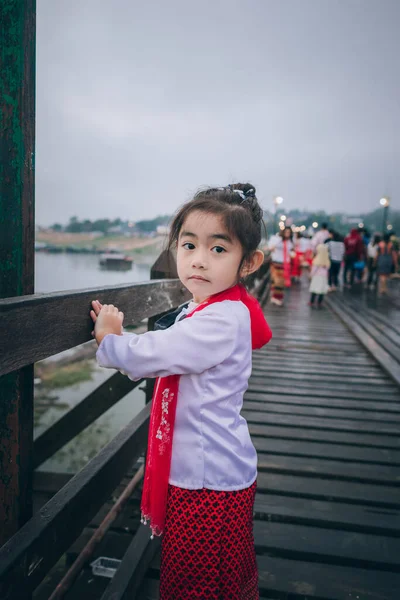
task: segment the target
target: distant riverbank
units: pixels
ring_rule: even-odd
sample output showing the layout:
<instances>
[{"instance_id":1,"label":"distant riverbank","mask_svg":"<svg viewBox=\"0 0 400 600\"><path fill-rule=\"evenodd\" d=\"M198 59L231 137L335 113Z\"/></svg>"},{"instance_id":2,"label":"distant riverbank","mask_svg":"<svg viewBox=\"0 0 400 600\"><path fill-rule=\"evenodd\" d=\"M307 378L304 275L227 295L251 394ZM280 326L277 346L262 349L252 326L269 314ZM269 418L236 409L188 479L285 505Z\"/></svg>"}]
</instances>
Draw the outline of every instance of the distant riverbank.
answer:
<instances>
[{"instance_id":1,"label":"distant riverbank","mask_svg":"<svg viewBox=\"0 0 400 600\"><path fill-rule=\"evenodd\" d=\"M150 236L142 236L104 235L90 232L84 233L72 233L48 231L41 231L36 233L36 249L41 251L77 253L97 253L104 252L111 249L133 256L138 262L142 262L141 257L151 255L156 258L159 255L165 244L165 236L158 235Z\"/></svg>"}]
</instances>

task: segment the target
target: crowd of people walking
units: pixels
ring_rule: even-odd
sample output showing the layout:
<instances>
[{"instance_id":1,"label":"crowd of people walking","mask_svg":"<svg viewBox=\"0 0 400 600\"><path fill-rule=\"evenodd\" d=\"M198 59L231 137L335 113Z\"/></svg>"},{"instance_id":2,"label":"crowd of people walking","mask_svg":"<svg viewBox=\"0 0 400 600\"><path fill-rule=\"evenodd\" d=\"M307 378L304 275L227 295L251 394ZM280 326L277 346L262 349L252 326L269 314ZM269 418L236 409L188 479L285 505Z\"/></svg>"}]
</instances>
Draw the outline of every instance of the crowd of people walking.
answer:
<instances>
[{"instance_id":1,"label":"crowd of people walking","mask_svg":"<svg viewBox=\"0 0 400 600\"><path fill-rule=\"evenodd\" d=\"M375 290L380 294L387 294L387 284L389 277L397 272L399 261L399 248L394 235L389 233L371 235L366 228L354 228L344 237L324 223L314 236L293 232L291 227L287 226L278 234L271 237L267 245L271 255L271 302L279 306L283 304L285 289L300 281L304 269L308 272L310 281L310 305L321 307L325 294L335 291L341 287L350 288L356 284L362 284L371 290Z\"/></svg>"}]
</instances>

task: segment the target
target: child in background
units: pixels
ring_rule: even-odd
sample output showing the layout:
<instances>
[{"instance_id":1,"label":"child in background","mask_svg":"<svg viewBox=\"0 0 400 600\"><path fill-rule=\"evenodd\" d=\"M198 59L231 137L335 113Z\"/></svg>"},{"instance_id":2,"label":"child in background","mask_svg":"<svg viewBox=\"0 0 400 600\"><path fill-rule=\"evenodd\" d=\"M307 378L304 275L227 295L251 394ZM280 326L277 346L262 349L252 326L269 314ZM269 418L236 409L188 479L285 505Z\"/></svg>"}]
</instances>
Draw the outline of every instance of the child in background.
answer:
<instances>
[{"instance_id":1,"label":"child in background","mask_svg":"<svg viewBox=\"0 0 400 600\"><path fill-rule=\"evenodd\" d=\"M329 288L328 283L328 275L331 263L330 262L328 248L326 244L319 244L316 249L316 256L314 257L311 272L311 278L310 291L311 295L309 305L314 308L316 298L318 298L318 308L321 308L324 296L328 291Z\"/></svg>"},{"instance_id":2,"label":"child in background","mask_svg":"<svg viewBox=\"0 0 400 600\"><path fill-rule=\"evenodd\" d=\"M263 261L263 253L258 248L261 238L262 212L255 195L255 188L249 184L236 184L223 188L213 188L200 192L179 210L171 226L170 247L176 246L178 277L194 298L177 316L172 326L141 334L122 334L123 315L116 307L93 301L91 315L95 325L94 334L98 343L97 360L101 366L118 369L134 380L146 377L158 377L152 403L142 506L143 518L149 519L153 535L163 534L160 581L160 600L216 599L225 598L255 600L259 598L257 569L253 535L253 507L256 488L257 458L246 421L240 414L251 371L252 348L260 348L268 342L272 335L258 302L249 295L240 281L258 269Z\"/></svg>"},{"instance_id":3,"label":"child in background","mask_svg":"<svg viewBox=\"0 0 400 600\"><path fill-rule=\"evenodd\" d=\"M271 253L271 295L270 302L278 306L282 306L284 301L285 288L291 286L291 261L293 253L292 231L290 227L286 227L278 235L272 236L268 243L268 247Z\"/></svg>"}]
</instances>

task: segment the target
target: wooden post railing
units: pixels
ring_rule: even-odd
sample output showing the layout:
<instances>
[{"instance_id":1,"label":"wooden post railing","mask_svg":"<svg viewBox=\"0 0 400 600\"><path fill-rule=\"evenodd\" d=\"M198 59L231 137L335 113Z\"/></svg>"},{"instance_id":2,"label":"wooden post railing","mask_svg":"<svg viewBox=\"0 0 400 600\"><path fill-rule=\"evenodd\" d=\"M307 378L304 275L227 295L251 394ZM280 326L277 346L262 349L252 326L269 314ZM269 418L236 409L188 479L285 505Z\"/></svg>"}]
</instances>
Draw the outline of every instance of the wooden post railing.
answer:
<instances>
[{"instance_id":1,"label":"wooden post railing","mask_svg":"<svg viewBox=\"0 0 400 600\"><path fill-rule=\"evenodd\" d=\"M0 37L1 43L0 96L0 234L1 245L0 266L0 298L34 293L34 199L35 81L35 25L36 19L35 0L3 0L0 4ZM23 368L0 378L0 545L18 530L32 515L32 455L33 433L33 366L27 363ZM21 599L29 596L24 594Z\"/></svg>"},{"instance_id":2,"label":"wooden post railing","mask_svg":"<svg viewBox=\"0 0 400 600\"><path fill-rule=\"evenodd\" d=\"M0 598L25 598L36 588L53 565L70 546L106 501L134 461L143 454L146 445L149 414L149 405L91 461L78 473L40 510L0 548ZM164 280L140 284L114 287L0 300L0 374L7 376L29 364L90 340L92 327L89 315L90 301L95 298L118 305L125 312L127 324L135 324L176 307L183 302L185 296L181 283L176 280ZM96 407L96 395L92 394L51 428L46 439L46 432L37 439L38 456L34 459L37 465L50 456L45 441L50 441L52 450L56 450L72 438L74 434L99 416L100 411L114 403L136 384L116 376L120 383L119 389L110 400L107 396L107 383L99 387L98 394L100 407ZM15 500L10 489L10 504ZM33 402L26 409L33 410ZM83 417L83 423L79 424L79 417ZM60 439L54 440L54 435L59 435Z\"/></svg>"}]
</instances>

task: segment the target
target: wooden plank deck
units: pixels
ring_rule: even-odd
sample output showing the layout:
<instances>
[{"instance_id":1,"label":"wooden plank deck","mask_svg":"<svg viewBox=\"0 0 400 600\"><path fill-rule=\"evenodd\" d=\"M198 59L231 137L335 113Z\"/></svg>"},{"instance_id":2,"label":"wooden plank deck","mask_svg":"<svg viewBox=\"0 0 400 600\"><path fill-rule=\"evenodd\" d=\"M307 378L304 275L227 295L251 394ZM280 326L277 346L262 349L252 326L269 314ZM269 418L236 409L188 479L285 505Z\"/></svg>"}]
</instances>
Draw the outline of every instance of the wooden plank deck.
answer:
<instances>
[{"instance_id":1,"label":"wooden plank deck","mask_svg":"<svg viewBox=\"0 0 400 600\"><path fill-rule=\"evenodd\" d=\"M389 374L393 381L400 385L400 304L395 295L397 290L397 297L400 290L400 282L396 280L390 284L390 294L380 297L376 293L362 288L355 294L348 293L344 294L333 294L329 297L328 304L352 333L356 336L375 358L383 369Z\"/></svg>"},{"instance_id":2,"label":"wooden plank deck","mask_svg":"<svg viewBox=\"0 0 400 600\"><path fill-rule=\"evenodd\" d=\"M259 474L255 510L254 534L259 568L260 594L261 598L333 600L399 600L400 594L400 397L399 388L341 322L328 308L318 310L307 307L308 294L303 287L292 289L286 306L282 309L268 305L265 310L275 336L267 348L255 353L252 374L243 410L259 455ZM138 597L150 600L158 598L159 559L155 559Z\"/></svg>"}]
</instances>

